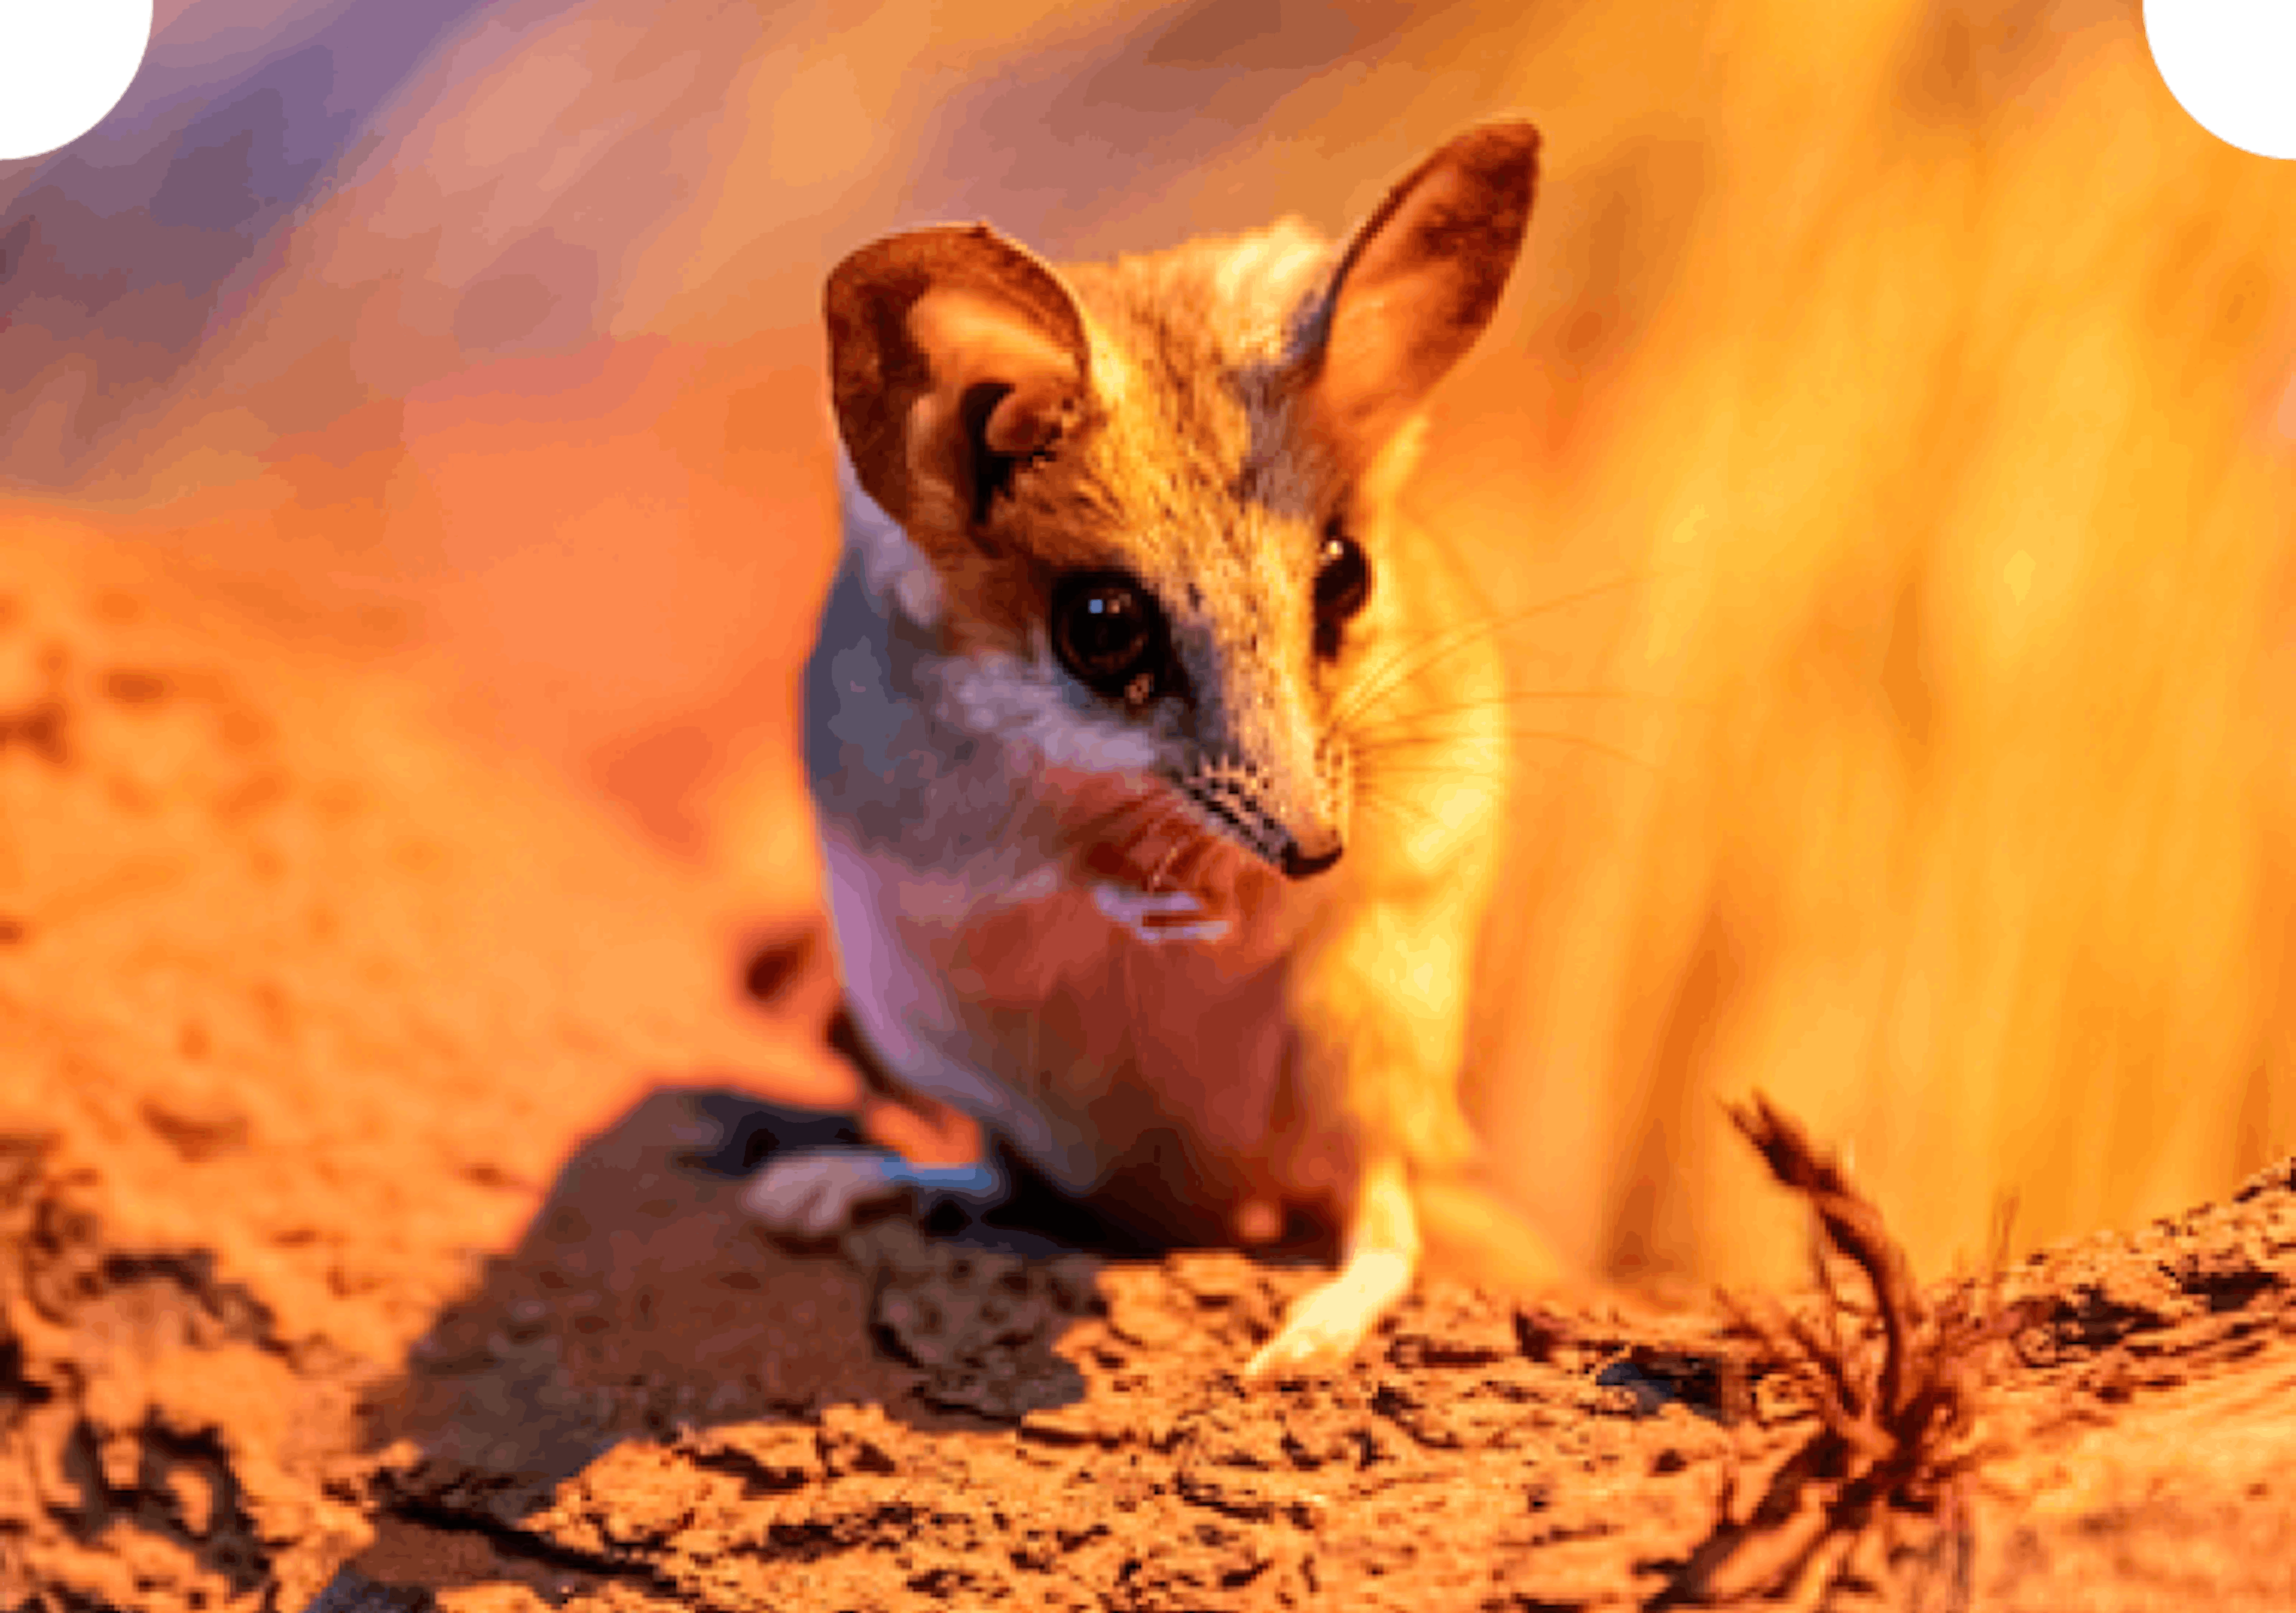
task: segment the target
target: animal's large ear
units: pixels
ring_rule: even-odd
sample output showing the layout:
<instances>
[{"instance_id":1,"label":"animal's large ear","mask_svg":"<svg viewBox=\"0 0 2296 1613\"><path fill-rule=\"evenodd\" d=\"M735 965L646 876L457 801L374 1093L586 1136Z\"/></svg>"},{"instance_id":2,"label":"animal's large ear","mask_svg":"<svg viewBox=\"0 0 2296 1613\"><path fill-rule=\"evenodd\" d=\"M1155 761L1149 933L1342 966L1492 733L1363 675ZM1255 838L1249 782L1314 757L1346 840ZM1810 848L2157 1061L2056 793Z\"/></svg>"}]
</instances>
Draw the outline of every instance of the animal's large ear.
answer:
<instances>
[{"instance_id":1,"label":"animal's large ear","mask_svg":"<svg viewBox=\"0 0 2296 1613\"><path fill-rule=\"evenodd\" d=\"M1308 391L1317 427L1350 470L1359 469L1382 448L1479 336L1495 311L1518 255L1532 208L1539 136L1528 122L1502 122L1479 127L1438 149L1400 182L1354 236L1329 284L1308 354Z\"/></svg>"},{"instance_id":2,"label":"animal's large ear","mask_svg":"<svg viewBox=\"0 0 2296 1613\"><path fill-rule=\"evenodd\" d=\"M978 532L993 496L1021 459L1046 448L1078 416L1089 384L1089 350L1084 323L1073 297L1048 265L985 225L933 227L885 238L853 252L832 272L824 290L833 400L840 433L864 489L897 520L908 528Z\"/></svg>"}]
</instances>

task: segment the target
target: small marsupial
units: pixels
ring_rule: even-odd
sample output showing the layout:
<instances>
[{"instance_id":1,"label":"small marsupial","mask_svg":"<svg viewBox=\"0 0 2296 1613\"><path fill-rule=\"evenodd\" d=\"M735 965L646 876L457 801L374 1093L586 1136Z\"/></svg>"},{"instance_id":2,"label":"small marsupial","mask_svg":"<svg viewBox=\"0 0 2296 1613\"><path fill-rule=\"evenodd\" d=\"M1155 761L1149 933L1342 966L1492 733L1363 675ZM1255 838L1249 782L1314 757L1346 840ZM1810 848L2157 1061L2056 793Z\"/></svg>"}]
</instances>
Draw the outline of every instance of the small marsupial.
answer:
<instances>
[{"instance_id":1,"label":"small marsupial","mask_svg":"<svg viewBox=\"0 0 2296 1613\"><path fill-rule=\"evenodd\" d=\"M1066 1191L1132 1210L1177 1240L1269 1240L1293 1210L1324 1214L1341 1232L1341 1268L1298 1302L1249 1369L1264 1376L1348 1355L1409 1286L1421 1257L1420 1193L1472 1154L1459 1100L1472 959L1495 879L1509 779L1504 666L1488 635L1457 631L1483 604L1436 537L1399 519L1396 494L1416 453L1424 397L1480 337L1512 273L1531 210L1538 136L1523 122L1479 126L1429 154L1344 244L1296 222L1111 263L1056 269L984 225L915 229L865 245L835 267L824 291L835 414L845 453L845 546L805 679L806 762L823 840L832 928L850 1015L868 1053L917 1112L971 1116ZM871 1192L924 1175L890 1152L782 1157L754 1180L747 1201L771 1222L825 1231Z\"/></svg>"}]
</instances>

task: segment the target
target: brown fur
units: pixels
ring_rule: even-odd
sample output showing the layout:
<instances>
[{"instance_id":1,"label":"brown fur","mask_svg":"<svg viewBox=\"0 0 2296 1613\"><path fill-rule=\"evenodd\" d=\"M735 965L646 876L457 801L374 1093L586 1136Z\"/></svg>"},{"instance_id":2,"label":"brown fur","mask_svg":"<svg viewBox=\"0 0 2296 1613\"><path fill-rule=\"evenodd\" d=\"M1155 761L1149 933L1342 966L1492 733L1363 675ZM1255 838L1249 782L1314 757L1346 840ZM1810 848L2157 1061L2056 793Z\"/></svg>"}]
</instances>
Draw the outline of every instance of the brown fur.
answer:
<instances>
[{"instance_id":1,"label":"brown fur","mask_svg":"<svg viewBox=\"0 0 2296 1613\"><path fill-rule=\"evenodd\" d=\"M1527 225L1537 140L1525 125L1476 129L1423 161L1343 250L1296 224L1061 274L983 227L922 230L862 249L832 274L827 293L839 422L858 479L931 570L939 667L909 697L1016 768L1014 816L975 833L1104 872L1108 857L1150 863L1142 898L1180 888L1201 901L1226 937L1171 952L1111 921L1103 893L1078 882L1006 906L930 838L883 852L873 888L950 882L990 905L955 921L854 915L878 946L924 964L944 1006L916 1019L955 1067L986 1070L1008 1101L1045 1117L1072 1178L1111 1183L1160 1159L1225 1224L1261 1199L1340 1198L1349 1259L1338 1279L1302 1305L1258 1364L1291 1365L1351 1345L1406 1283L1421 1253L1411 1175L1454 1170L1472 1150L1458 1103L1467 994L1506 786L1503 667L1488 640L1452 633L1473 609L1437 542L1398 520L1393 495L1414 454L1417 407L1490 317ZM1171 658L1137 696L1095 695L1054 663L1049 619L1062 577L1105 571L1135 580L1168 626ZM1343 535L1361 545L1373 579L1359 616L1319 626L1316 596L1326 544ZM1132 794L1149 804L1150 828L1100 844L1092 802ZM1344 853L1338 872L1304 887L1276 876L1305 846ZM1160 833L1178 837L1152 862L1138 853ZM875 1005L889 1040L908 1033Z\"/></svg>"}]
</instances>

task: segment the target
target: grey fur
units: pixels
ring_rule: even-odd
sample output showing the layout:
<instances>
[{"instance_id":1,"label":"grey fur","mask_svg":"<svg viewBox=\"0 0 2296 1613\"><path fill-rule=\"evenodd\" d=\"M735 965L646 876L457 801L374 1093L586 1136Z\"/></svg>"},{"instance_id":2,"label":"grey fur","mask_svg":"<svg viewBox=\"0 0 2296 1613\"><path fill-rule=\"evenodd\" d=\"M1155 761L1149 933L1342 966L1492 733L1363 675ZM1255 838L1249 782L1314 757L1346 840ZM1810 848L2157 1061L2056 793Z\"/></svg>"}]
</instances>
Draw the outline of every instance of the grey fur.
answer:
<instances>
[{"instance_id":1,"label":"grey fur","mask_svg":"<svg viewBox=\"0 0 2296 1613\"><path fill-rule=\"evenodd\" d=\"M870 244L840 264L825 291L839 423L849 454L845 552L805 678L806 749L841 970L861 1035L900 1084L979 1116L1068 1189L1090 1191L1140 1169L1165 1184L1160 1213L1347 1197L1360 1167L1372 1174L1365 1274L1315 1307L1287 1348L1357 1328L1415 1258L1402 1162L1441 1164L1465 1148L1456 1098L1464 1019L1463 952L1480 921L1504 751L1491 728L1488 647L1382 682L1398 651L1471 608L1436 544L1396 528L1390 502L1419 396L1487 320L1525 221L1537 137L1517 124L1470 133L1423 163L1344 252L1300 223L1061 273L984 227L929 229ZM1179 675L1140 695L1095 693L1055 655L1047 618L1061 577L1119 570L1154 594ZM1438 745L1456 770L1437 810L1382 817L1329 875L1295 879L1350 832L1357 731L1393 734L1430 711L1451 715L1407 742ZM1364 545L1374 581L1362 614L1319 646L1314 602L1324 535L1337 520Z\"/></svg>"}]
</instances>

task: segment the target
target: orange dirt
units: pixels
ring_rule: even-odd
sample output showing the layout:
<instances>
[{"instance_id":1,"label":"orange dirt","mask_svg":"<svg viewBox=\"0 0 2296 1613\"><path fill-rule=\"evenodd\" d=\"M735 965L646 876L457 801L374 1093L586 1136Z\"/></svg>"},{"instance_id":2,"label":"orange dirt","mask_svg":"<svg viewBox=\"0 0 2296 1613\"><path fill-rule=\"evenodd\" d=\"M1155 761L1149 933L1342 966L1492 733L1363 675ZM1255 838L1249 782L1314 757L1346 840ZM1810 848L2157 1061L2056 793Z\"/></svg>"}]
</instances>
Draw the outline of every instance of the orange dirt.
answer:
<instances>
[{"instance_id":1,"label":"orange dirt","mask_svg":"<svg viewBox=\"0 0 2296 1613\"><path fill-rule=\"evenodd\" d=\"M50 1609L665 1608L1557 1608L1685 1605L1702 1542L1766 1526L1757 1502L1817 1429L1808 1376L1723 1314L1595 1312L1430 1284L1344 1373L1249 1392L1234 1373L1309 1270L1215 1253L1131 1261L1059 1250L1040 1224L935 1237L892 1213L818 1250L775 1247L731 1202L757 1100L847 1107L857 1087L821 1036L816 970L758 982L782 1007L746 1004L735 916L537 772L458 746L406 689L250 636L144 563L86 540L12 533L0 631L0 1607ZM2019 1323L1972 1379L1979 1462L1949 1508L1885 1508L1841 1560L1844 1605L2259 1609L2296 1605L2296 1178L2283 1166L2218 1208L2036 1256L1998 1285Z\"/></svg>"}]
</instances>

